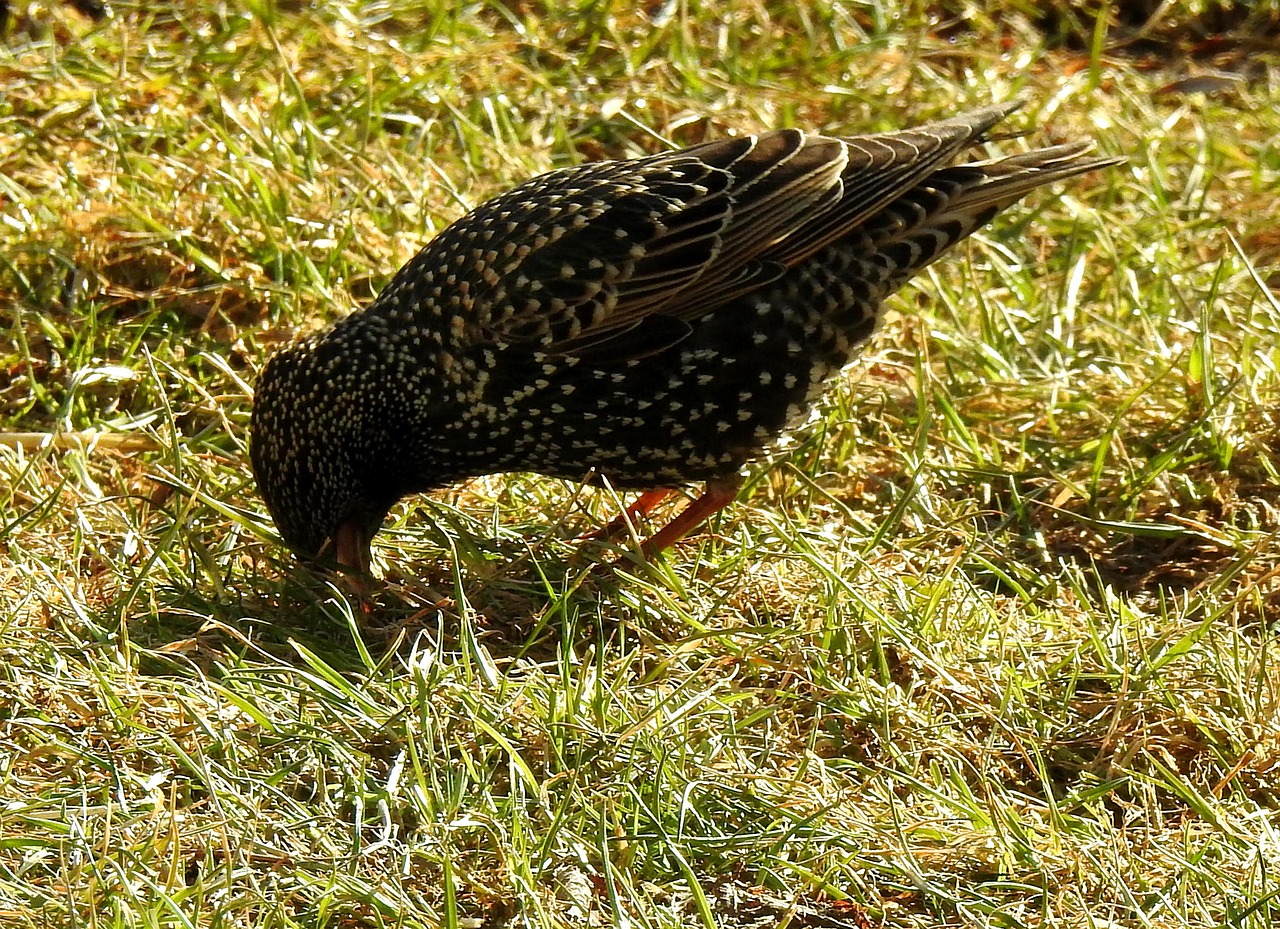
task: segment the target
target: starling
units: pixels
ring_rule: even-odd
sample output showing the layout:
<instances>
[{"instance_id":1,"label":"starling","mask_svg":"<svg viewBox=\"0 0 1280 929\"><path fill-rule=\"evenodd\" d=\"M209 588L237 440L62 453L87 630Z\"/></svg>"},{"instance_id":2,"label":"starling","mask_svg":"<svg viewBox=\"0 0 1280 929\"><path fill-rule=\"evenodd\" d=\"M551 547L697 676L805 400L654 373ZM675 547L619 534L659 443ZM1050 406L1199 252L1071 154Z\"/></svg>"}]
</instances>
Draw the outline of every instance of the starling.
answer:
<instances>
[{"instance_id":1,"label":"starling","mask_svg":"<svg viewBox=\"0 0 1280 929\"><path fill-rule=\"evenodd\" d=\"M300 554L367 571L370 541L392 506L405 496L492 472L523 471L647 492L615 522L648 511L675 487L705 481L705 492L643 546L646 555L673 543L734 498L743 464L760 456L779 435L803 422L829 382L873 333L884 297L1031 189L1119 161L1087 156L1088 143L1059 145L1002 158L956 164L957 155L1018 106L995 105L903 132L834 138L792 129L724 139L647 157L582 164L545 173L484 203L448 227L404 266L372 304L274 354L259 377L251 426L251 462L262 495L285 541Z\"/></svg>"}]
</instances>

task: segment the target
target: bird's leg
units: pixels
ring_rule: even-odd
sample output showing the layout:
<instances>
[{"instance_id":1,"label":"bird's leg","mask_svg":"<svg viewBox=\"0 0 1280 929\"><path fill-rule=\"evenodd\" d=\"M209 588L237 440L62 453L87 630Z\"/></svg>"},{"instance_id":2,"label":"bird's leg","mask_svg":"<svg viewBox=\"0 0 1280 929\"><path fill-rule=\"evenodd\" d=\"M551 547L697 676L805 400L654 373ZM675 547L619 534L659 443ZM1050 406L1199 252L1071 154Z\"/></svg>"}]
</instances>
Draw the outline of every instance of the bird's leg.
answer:
<instances>
[{"instance_id":1,"label":"bird's leg","mask_svg":"<svg viewBox=\"0 0 1280 929\"><path fill-rule=\"evenodd\" d=\"M596 541L606 539L634 525L637 517L646 516L664 500L674 492L671 488L658 488L644 493L632 503L626 506L620 514L605 526L579 537L581 541Z\"/></svg>"},{"instance_id":2,"label":"bird's leg","mask_svg":"<svg viewBox=\"0 0 1280 929\"><path fill-rule=\"evenodd\" d=\"M673 519L659 531L641 543L641 553L647 559L681 539L735 499L742 483L742 476L736 475L708 480L705 486L704 493L690 503Z\"/></svg>"}]
</instances>

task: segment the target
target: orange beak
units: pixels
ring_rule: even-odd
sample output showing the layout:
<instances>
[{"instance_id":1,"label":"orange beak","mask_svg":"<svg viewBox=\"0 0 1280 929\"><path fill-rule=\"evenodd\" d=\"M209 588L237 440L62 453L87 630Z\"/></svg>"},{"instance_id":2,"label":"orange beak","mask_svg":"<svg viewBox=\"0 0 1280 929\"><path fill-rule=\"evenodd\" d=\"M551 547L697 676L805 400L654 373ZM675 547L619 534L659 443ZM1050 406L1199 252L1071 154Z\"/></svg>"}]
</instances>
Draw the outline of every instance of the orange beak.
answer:
<instances>
[{"instance_id":1,"label":"orange beak","mask_svg":"<svg viewBox=\"0 0 1280 929\"><path fill-rule=\"evenodd\" d=\"M366 537L359 524L354 520L349 520L340 524L334 534L335 552L338 563L349 570L365 574L369 572L371 556L370 551L370 539Z\"/></svg>"}]
</instances>

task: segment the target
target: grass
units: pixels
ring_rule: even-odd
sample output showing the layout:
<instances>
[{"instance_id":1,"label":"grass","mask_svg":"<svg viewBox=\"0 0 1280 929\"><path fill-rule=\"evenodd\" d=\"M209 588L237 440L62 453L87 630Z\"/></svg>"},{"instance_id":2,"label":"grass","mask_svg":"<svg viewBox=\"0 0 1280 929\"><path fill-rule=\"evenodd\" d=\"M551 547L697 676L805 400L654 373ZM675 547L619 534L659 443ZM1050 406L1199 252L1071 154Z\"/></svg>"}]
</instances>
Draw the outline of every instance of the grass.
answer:
<instances>
[{"instance_id":1,"label":"grass","mask_svg":"<svg viewBox=\"0 0 1280 929\"><path fill-rule=\"evenodd\" d=\"M122 2L97 24L68 7L14 3L0 56L0 921L9 926L1233 926L1280 925L1280 726L1275 616L1280 615L1280 349L1276 60L1255 44L1202 36L1232 25L1230 9L1187 4L1141 36L1124 24L1130 4L1108 4L1112 17L1027 2L674 3L648 6L364 3L175 5ZM1029 102L997 149L1086 136L1129 165L1031 196L901 294L876 340L774 467L758 467L738 504L657 563L600 579L573 540L617 511L616 497L525 474L484 478L398 508L376 551L389 588L367 609L340 584L301 569L280 544L251 483L245 446L254 375L273 348L368 301L399 265L468 206L553 166L784 124L850 132L894 127L1017 94ZM1240 29L1261 30L1277 11L1258 3ZM1178 81L1221 71L1208 96Z\"/></svg>"}]
</instances>

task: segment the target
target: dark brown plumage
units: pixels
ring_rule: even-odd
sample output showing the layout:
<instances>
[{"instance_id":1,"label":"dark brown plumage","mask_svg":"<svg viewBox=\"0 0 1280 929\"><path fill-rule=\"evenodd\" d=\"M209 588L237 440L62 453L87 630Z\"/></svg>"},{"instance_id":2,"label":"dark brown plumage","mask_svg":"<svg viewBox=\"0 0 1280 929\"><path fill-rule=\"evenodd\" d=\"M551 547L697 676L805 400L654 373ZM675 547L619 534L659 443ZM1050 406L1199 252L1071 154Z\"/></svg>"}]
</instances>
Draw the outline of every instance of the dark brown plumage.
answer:
<instances>
[{"instance_id":1,"label":"dark brown plumage","mask_svg":"<svg viewBox=\"0 0 1280 929\"><path fill-rule=\"evenodd\" d=\"M708 492L647 543L648 552L668 545L732 499L741 467L800 419L875 328L882 300L939 255L1036 187L1115 162L1086 156L1087 144L1062 145L996 160L951 164L958 154L1014 109L1015 104L988 107L954 119L890 134L832 139L792 129L719 141L645 158L586 164L547 173L485 203L451 225L404 266L372 305L274 355L259 378L252 422L252 463L261 492L285 540L305 557L329 552L351 567L367 568L368 544L392 504L405 496L487 473L524 469L576 481L607 479L614 487L650 490L630 512L645 512L668 488L705 480Z\"/></svg>"}]
</instances>

